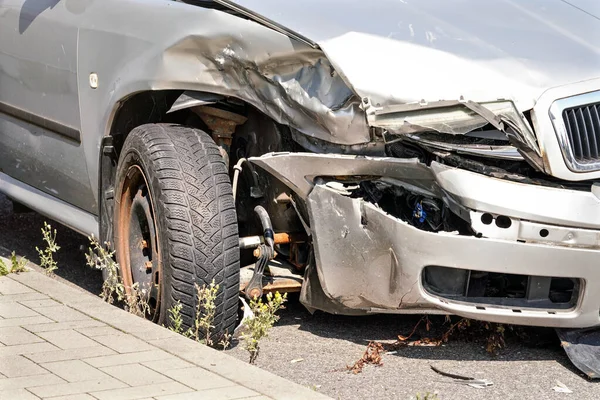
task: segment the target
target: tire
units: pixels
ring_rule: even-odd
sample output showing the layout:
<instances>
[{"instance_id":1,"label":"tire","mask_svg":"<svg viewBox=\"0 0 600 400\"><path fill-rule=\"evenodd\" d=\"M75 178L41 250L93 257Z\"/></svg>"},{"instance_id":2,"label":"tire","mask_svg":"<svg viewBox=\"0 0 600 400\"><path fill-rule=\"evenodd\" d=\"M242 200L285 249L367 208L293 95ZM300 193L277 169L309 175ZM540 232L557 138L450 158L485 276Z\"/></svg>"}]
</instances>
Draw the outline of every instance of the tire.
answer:
<instances>
[{"instance_id":1,"label":"tire","mask_svg":"<svg viewBox=\"0 0 600 400\"><path fill-rule=\"evenodd\" d=\"M184 331L193 326L197 300L195 284L208 286L213 280L219 286L212 332L213 342L217 342L225 332L233 333L237 319L239 288L239 239L236 213L228 171L217 146L208 134L200 130L171 124L147 124L133 129L126 139L120 154L116 176L114 230L116 254L126 288L137 282L152 287L149 297L151 308L146 317L170 327L169 310L179 302L182 306L181 313ZM140 257L146 257L144 275ZM140 243L137 225L142 226ZM151 279L149 285L143 279ZM143 228L145 222L149 227Z\"/></svg>"}]
</instances>

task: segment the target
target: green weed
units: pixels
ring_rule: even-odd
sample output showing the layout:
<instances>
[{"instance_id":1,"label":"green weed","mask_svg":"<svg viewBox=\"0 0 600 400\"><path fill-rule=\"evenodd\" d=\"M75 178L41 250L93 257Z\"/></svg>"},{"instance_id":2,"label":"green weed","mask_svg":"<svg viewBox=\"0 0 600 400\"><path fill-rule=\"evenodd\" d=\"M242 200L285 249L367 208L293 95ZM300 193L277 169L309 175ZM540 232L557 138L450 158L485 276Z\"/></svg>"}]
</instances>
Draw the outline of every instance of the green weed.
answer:
<instances>
[{"instance_id":1,"label":"green weed","mask_svg":"<svg viewBox=\"0 0 600 400\"><path fill-rule=\"evenodd\" d=\"M106 242L103 247L93 235L88 238L91 245L86 256L87 265L105 272L106 278L103 283L100 297L111 305L115 301L123 301L125 298L125 287L122 283L119 273L119 265L114 259L114 251L110 251L110 243Z\"/></svg>"},{"instance_id":2,"label":"green weed","mask_svg":"<svg viewBox=\"0 0 600 400\"><path fill-rule=\"evenodd\" d=\"M90 242L90 246L86 255L87 265L105 272L106 279L104 280L100 297L111 305L116 301L124 303L126 311L141 317L145 317L150 311L150 307L147 301L147 290L140 288L137 282L132 285L129 291L127 291L120 274L120 267L114 258L114 251L110 250L110 243L106 242L102 246L93 235L88 238Z\"/></svg>"},{"instance_id":3,"label":"green weed","mask_svg":"<svg viewBox=\"0 0 600 400\"><path fill-rule=\"evenodd\" d=\"M58 264L54 259L54 255L60 248L56 243L56 229L52 230L51 225L44 221L44 226L41 230L43 235L43 239L47 246L42 250L36 246L36 249L39 255L40 259L40 266L45 269L46 275L53 275L58 268Z\"/></svg>"},{"instance_id":4,"label":"green weed","mask_svg":"<svg viewBox=\"0 0 600 400\"><path fill-rule=\"evenodd\" d=\"M181 312L183 306L179 301L171 307L168 311L170 323L168 329L179 334L183 334L183 320Z\"/></svg>"},{"instance_id":5,"label":"green weed","mask_svg":"<svg viewBox=\"0 0 600 400\"><path fill-rule=\"evenodd\" d=\"M213 280L209 286L204 285L200 286L196 284L197 305L196 305L194 325L191 336L193 339L209 346L213 346L213 342L211 338L211 331L214 327L213 323L216 311L216 307L215 302L219 288Z\"/></svg>"},{"instance_id":6,"label":"green weed","mask_svg":"<svg viewBox=\"0 0 600 400\"><path fill-rule=\"evenodd\" d=\"M424 393L426 394L417 393L415 399L418 400L438 400L438 398L437 394L428 392Z\"/></svg>"},{"instance_id":7,"label":"green weed","mask_svg":"<svg viewBox=\"0 0 600 400\"><path fill-rule=\"evenodd\" d=\"M6 265L6 263L0 258L0 276L8 275L10 273L18 273L27 271L26 265L28 261L23 257L17 258L16 253L13 251L10 258L10 267Z\"/></svg>"},{"instance_id":8,"label":"green weed","mask_svg":"<svg viewBox=\"0 0 600 400\"><path fill-rule=\"evenodd\" d=\"M254 314L254 318L249 318L243 321L246 329L244 333L240 336L245 342L245 348L248 352L250 356L249 362L253 364L256 360L259 354L260 348L260 342L263 338L268 337L269 332L275 323L279 320L279 316L276 315L277 311L284 308L284 304L287 299L287 293L282 296L278 291L274 295L271 293L267 294L265 303L260 298L251 300L250 307Z\"/></svg>"}]
</instances>

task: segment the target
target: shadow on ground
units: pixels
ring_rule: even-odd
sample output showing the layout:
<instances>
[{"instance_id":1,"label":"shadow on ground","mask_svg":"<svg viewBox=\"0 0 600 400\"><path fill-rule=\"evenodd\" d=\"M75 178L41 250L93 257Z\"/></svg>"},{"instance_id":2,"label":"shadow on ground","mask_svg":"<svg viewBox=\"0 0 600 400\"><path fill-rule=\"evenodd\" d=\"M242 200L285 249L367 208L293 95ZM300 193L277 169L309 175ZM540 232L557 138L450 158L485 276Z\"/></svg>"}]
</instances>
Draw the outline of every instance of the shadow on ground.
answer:
<instances>
[{"instance_id":1,"label":"shadow on ground","mask_svg":"<svg viewBox=\"0 0 600 400\"><path fill-rule=\"evenodd\" d=\"M499 354L504 361L517 360L546 360L563 359L571 366L562 349L554 328L518 327L514 326L506 329L506 347L498 352L497 356L486 353L484 336L467 333L452 337L446 345L438 347L432 346L423 346L405 347L398 349L398 355L419 359L455 359L466 360L485 360L496 359ZM311 315L298 301L298 296L291 296L286 309L282 314L278 326L299 325L299 329L324 338L343 340L366 346L371 340L390 345L396 342L398 335L409 335L422 317L421 315L395 315L383 314L358 317L352 316L331 315L318 311ZM431 326L429 332L422 323L414 333L412 339L431 338L440 338L448 329L450 324L444 316L428 316ZM455 344L472 346L480 350L466 353L456 354L455 349L449 348ZM527 348L526 358L520 350ZM459 318L454 316L451 321L456 322Z\"/></svg>"},{"instance_id":2,"label":"shadow on ground","mask_svg":"<svg viewBox=\"0 0 600 400\"><path fill-rule=\"evenodd\" d=\"M87 238L74 231L35 212L13 212L13 203L4 196L0 194L0 255L7 256L14 250L18 256L22 256L35 263L39 264L39 257L35 247L44 248L41 230L45 221L51 224L57 231L57 244L61 247L56 256L58 267L56 275L85 289L95 294L100 293L102 284L102 275L100 271L93 269L86 265L85 256L89 243Z\"/></svg>"}]
</instances>

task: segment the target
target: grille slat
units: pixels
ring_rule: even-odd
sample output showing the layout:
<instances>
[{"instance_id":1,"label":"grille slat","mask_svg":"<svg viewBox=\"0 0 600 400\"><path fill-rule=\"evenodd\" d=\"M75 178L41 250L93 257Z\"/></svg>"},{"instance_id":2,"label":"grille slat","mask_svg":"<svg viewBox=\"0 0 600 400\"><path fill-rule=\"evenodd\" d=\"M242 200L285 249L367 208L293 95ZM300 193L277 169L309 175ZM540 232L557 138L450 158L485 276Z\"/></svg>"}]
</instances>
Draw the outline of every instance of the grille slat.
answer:
<instances>
[{"instance_id":1,"label":"grille slat","mask_svg":"<svg viewBox=\"0 0 600 400\"><path fill-rule=\"evenodd\" d=\"M563 119L567 133L570 146L575 160L580 163L600 162L600 103L596 104L591 104L583 105L563 110Z\"/></svg>"},{"instance_id":2,"label":"grille slat","mask_svg":"<svg viewBox=\"0 0 600 400\"><path fill-rule=\"evenodd\" d=\"M600 116L599 109L600 105L592 105L594 106L590 106L591 114L591 119L594 130L597 143L599 143L600 145Z\"/></svg>"},{"instance_id":3,"label":"grille slat","mask_svg":"<svg viewBox=\"0 0 600 400\"><path fill-rule=\"evenodd\" d=\"M577 127L578 127L581 140L580 139L583 152L583 156L585 160L591 159L590 141L583 116L583 107L578 110L574 111L575 119L577 123Z\"/></svg>"},{"instance_id":4,"label":"grille slat","mask_svg":"<svg viewBox=\"0 0 600 400\"><path fill-rule=\"evenodd\" d=\"M587 106L583 108L583 115L585 124L588 128L588 135L590 143L591 152L590 157L593 159L598 159L599 157L597 138L597 133L596 129L594 125L591 109L596 107L591 106Z\"/></svg>"},{"instance_id":5,"label":"grille slat","mask_svg":"<svg viewBox=\"0 0 600 400\"><path fill-rule=\"evenodd\" d=\"M581 138L579 128L574 110L566 111L568 118L568 124L572 130L570 134L573 141L572 144L576 159L578 158L582 162L584 157L583 154L583 150L581 142Z\"/></svg>"}]
</instances>

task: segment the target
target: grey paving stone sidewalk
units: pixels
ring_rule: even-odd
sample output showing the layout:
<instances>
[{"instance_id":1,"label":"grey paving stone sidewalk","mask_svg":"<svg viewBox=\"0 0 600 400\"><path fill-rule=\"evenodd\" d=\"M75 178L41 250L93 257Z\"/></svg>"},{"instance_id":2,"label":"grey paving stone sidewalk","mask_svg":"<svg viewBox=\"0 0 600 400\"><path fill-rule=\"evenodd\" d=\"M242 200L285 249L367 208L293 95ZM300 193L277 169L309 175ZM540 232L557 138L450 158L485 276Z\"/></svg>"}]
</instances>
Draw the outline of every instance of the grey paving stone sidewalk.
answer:
<instances>
[{"instance_id":1,"label":"grey paving stone sidewalk","mask_svg":"<svg viewBox=\"0 0 600 400\"><path fill-rule=\"evenodd\" d=\"M328 399L325 396L200 344L103 302L97 297L34 271L0 277L0 400L55 399L80 399L121 400L153 398L159 400L207 399Z\"/></svg>"}]
</instances>

